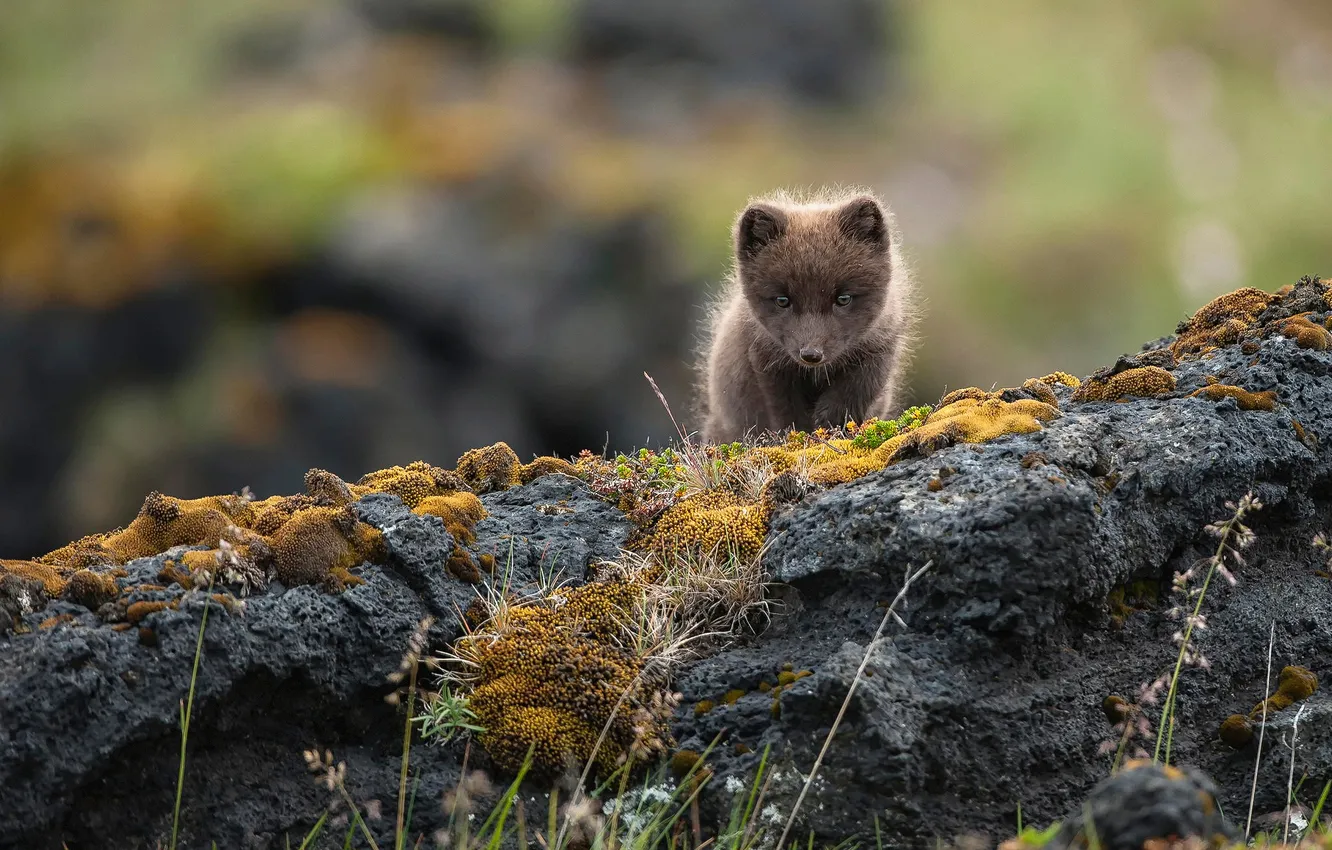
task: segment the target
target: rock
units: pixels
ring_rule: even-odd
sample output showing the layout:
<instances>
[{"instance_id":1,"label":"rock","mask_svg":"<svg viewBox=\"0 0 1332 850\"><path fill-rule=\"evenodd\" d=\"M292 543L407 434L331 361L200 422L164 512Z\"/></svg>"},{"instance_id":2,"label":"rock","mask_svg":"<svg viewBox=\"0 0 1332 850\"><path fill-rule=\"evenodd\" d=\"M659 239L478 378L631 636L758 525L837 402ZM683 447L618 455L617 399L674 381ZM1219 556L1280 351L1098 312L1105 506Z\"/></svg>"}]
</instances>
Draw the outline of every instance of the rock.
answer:
<instances>
[{"instance_id":1,"label":"rock","mask_svg":"<svg viewBox=\"0 0 1332 850\"><path fill-rule=\"evenodd\" d=\"M1140 850L1149 839L1179 839L1198 838L1210 846L1240 838L1239 834L1217 808L1217 788L1211 780L1195 771L1146 763L1129 763L1123 771L1099 783L1092 791L1081 809L1071 813L1047 848L1051 850L1068 850L1087 846L1087 837L1093 834L1103 850Z\"/></svg>"},{"instance_id":2,"label":"rock","mask_svg":"<svg viewBox=\"0 0 1332 850\"><path fill-rule=\"evenodd\" d=\"M276 848L299 844L332 797L314 782L301 754L308 748L328 749L347 766L347 786L359 804L380 800L387 819L369 824L381 846L391 846L404 715L383 699L395 688L390 681L421 618L433 616L427 650L443 650L461 633L458 618L477 592L448 574L443 564L454 544L439 518L412 514L396 496L376 494L355 503L359 516L385 533L390 563L357 571L366 583L333 596L310 586L284 588L275 583L245 599L242 613L211 603L195 691L182 810L181 847ZM156 646L142 645L136 630L116 631L84 608L31 595L19 613L27 632L0 639L0 794L0 847L88 846L130 848L151 845L170 834L179 752L178 704L186 699L206 593L172 587L152 594L180 605L145 616L140 625L152 631ZM569 571L578 579L589 560L612 553L626 526L621 516L567 477L549 476L524 487L486 497L491 516L478 527L474 550L522 552L514 590L535 580L537 563L548 570L553 552L567 552ZM427 837L447 823L438 801L458 780L462 748L417 742L410 755L421 776L412 828ZM167 554L130 563L122 586L156 582ZM562 501L576 508L578 515L542 512L534 506ZM63 612L74 621L40 629L42 620ZM10 576L0 583L0 606L12 597ZM483 755L473 751L473 764L485 764Z\"/></svg>"},{"instance_id":3,"label":"rock","mask_svg":"<svg viewBox=\"0 0 1332 850\"><path fill-rule=\"evenodd\" d=\"M920 846L979 830L997 839L1010 835L1018 805L1029 825L1067 819L1066 842L1087 802L1105 847L1135 846L1166 831L1225 837L1235 829L1216 813L1247 811L1257 737L1237 752L1218 738L1221 723L1267 697L1268 628L1274 626L1272 670L1299 665L1332 682L1332 590L1312 539L1332 518L1332 460L1318 448L1332 432L1332 352L1305 349L1278 333L1266 333L1172 366L1175 388L1122 402L1075 402L1059 388L1060 415L1037 433L949 447L776 507L766 556L778 605L769 628L679 669L674 686L684 695L671 727L680 748L700 751L716 740L700 802L700 824L717 829L767 751L770 774L760 818L768 830L782 829L854 682L857 686L794 822L794 834L834 842L875 835L887 846ZM383 698L420 619L434 616L426 650L443 650L460 633L459 612L485 588L453 580L443 566L458 544L438 520L410 513L395 496L357 501L356 513L383 532L390 556L384 567L361 567L363 584L338 595L275 585L247 599L243 614L211 608L197 687L183 815L187 846L280 847L287 836L299 840L330 800L308 773L299 753L316 745L348 763L348 785L359 801L396 802L402 718ZM0 640L0 844L140 847L169 832L178 753L177 710L186 693L205 595L172 587L138 592L163 606L125 633L69 600L44 601L19 586L0 594L19 629ZM522 594L550 583L553 572L576 584L629 540L630 523L574 479L554 473L525 486L482 496L488 512L467 551L496 557L491 585ZM1125 757L1154 752L1163 691L1151 686L1174 668L1180 622L1169 610L1192 599L1171 593L1174 576L1206 563L1218 545L1206 526L1231 517L1234 503L1251 490L1263 504L1245 520L1257 538L1233 567L1237 584L1213 576L1193 641L1208 663L1182 668L1168 762L1183 772L1138 766L1109 778L1121 741ZM1332 776L1328 695L1319 691L1267 716L1254 811L1284 808L1291 759L1314 796ZM412 762L422 770L413 836L442 826L438 795L458 777L461 746L416 745ZM1229 395L1216 402L1192 393L1214 384L1276 393L1274 410L1244 409ZM1111 694L1139 704L1148 728L1113 729L1102 706ZM909 589L883 640L869 647L908 571L929 561L932 567ZM165 556L129 563L122 587L153 583ZM371 826L385 847L392 826L382 820Z\"/></svg>"},{"instance_id":4,"label":"rock","mask_svg":"<svg viewBox=\"0 0 1332 850\"><path fill-rule=\"evenodd\" d=\"M728 811L727 778L749 782L764 746L771 744L779 774L808 774L836 711L821 687L845 694L852 643L862 651L909 568L935 563L904 600L905 631L890 625L891 646L876 650L874 663L893 671L899 690L858 693L827 753L818 784L802 805L797 834L871 836L876 813L885 839L912 845L981 828L996 838L1010 833L1017 804L1028 823L1050 823L1077 809L1085 792L1109 774L1113 754L1099 755L1098 744L1119 741L1099 707L1108 694L1132 695L1174 666L1171 578L1216 550L1204 527L1231 514L1225 504L1252 490L1265 504L1250 520L1257 537L1233 587L1215 578L1206 596L1207 629L1196 636L1211 669L1184 669L1170 760L1215 776L1224 810L1247 809L1253 750L1237 754L1217 740L1221 722L1264 698L1268 623L1277 623L1273 667L1307 665L1326 680L1332 640L1332 592L1310 540L1328 525L1332 460L1310 449L1297 433L1332 435L1332 357L1273 334L1250 356L1231 346L1176 366L1177 390L1168 398L1061 404L1063 416L1035 434L948 448L808 498L773 519L767 563L796 599L780 627L691 667L680 679L687 703L677 715L676 736L685 746L727 732L711 758L718 777L703 794L716 818ZM782 694L779 718L752 694L696 717L692 705L773 677L786 660L815 673ZM1273 412L1247 411L1192 396L1210 374L1249 390L1275 389L1280 403ZM1289 752L1276 746L1271 728L1256 800L1260 812L1284 806ZM1332 755L1311 728L1297 755L1307 786L1319 789L1332 775ZM1117 629L1109 617L1107 593L1134 582L1149 582L1155 597ZM767 799L787 813L801 785L775 782ZM957 469L938 493L927 482L942 466ZM1033 451L1046 456L1046 465L1021 463ZM1268 722L1292 723L1295 706ZM1129 746L1154 750L1155 735ZM1305 721L1323 715L1311 700ZM878 699L888 702L867 714L863 707Z\"/></svg>"}]
</instances>

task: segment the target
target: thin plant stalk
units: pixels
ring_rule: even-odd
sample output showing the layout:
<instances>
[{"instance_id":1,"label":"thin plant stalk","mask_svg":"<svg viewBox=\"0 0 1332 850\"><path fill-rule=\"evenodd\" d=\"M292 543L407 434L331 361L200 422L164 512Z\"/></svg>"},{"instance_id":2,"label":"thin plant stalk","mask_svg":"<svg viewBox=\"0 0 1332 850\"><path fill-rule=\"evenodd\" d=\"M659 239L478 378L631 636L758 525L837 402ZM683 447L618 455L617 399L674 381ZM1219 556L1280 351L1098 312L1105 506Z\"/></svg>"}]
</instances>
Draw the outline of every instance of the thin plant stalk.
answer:
<instances>
[{"instance_id":1,"label":"thin plant stalk","mask_svg":"<svg viewBox=\"0 0 1332 850\"><path fill-rule=\"evenodd\" d=\"M210 573L208 588L196 644L196 648L188 693L187 703L181 708L181 738L176 795L174 805L171 844L171 850L175 850L178 838L180 812L186 761L186 750L194 696L201 656L203 642L211 599L214 576Z\"/></svg>"},{"instance_id":2,"label":"thin plant stalk","mask_svg":"<svg viewBox=\"0 0 1332 850\"><path fill-rule=\"evenodd\" d=\"M1289 843L1289 835L1291 820L1291 810L1294 794L1292 790L1293 784L1293 776L1295 768L1298 725L1301 717L1307 707L1307 703L1300 706L1292 723L1292 729L1290 745L1290 764L1288 777L1286 806L1284 820L1283 843Z\"/></svg>"},{"instance_id":3,"label":"thin plant stalk","mask_svg":"<svg viewBox=\"0 0 1332 850\"><path fill-rule=\"evenodd\" d=\"M895 613L896 608L914 582L934 565L931 560L913 573L908 573L901 588L889 606L866 650L837 715L805 782L793 806L782 833L776 845L776 850L782 850L801 805L815 778L834 737L847 710L852 697L861 679L879 640L890 619L897 619L899 623L903 622Z\"/></svg>"},{"instance_id":4,"label":"thin plant stalk","mask_svg":"<svg viewBox=\"0 0 1332 850\"><path fill-rule=\"evenodd\" d=\"M407 707L407 715L404 729L400 773L400 779L395 830L395 849L402 850L405 839L405 809L407 801L407 783L409 772L409 763L413 715L415 703L418 664L413 662L409 675L409 685L406 703Z\"/></svg>"},{"instance_id":5,"label":"thin plant stalk","mask_svg":"<svg viewBox=\"0 0 1332 850\"><path fill-rule=\"evenodd\" d=\"M1154 763L1160 760L1161 744L1168 731L1167 726L1173 727L1177 687L1185 656L1190 645L1192 632L1212 577L1222 565L1226 550L1235 527L1239 524L1249 506L1258 507L1257 500L1250 501L1251 496L1246 496L1241 502L1232 517L1223 523L1218 546L1209 563L1209 568L1191 615L1186 621L1185 628L1162 712L1161 725L1158 732L1153 758Z\"/></svg>"},{"instance_id":6,"label":"thin plant stalk","mask_svg":"<svg viewBox=\"0 0 1332 850\"><path fill-rule=\"evenodd\" d=\"M1251 789L1251 793L1244 834L1245 842L1249 839L1254 809L1267 715L1267 695L1270 691L1270 683L1274 642L1275 621L1271 621L1269 632L1269 643L1267 655L1267 667L1265 679L1264 696L1262 703L1262 715Z\"/></svg>"}]
</instances>

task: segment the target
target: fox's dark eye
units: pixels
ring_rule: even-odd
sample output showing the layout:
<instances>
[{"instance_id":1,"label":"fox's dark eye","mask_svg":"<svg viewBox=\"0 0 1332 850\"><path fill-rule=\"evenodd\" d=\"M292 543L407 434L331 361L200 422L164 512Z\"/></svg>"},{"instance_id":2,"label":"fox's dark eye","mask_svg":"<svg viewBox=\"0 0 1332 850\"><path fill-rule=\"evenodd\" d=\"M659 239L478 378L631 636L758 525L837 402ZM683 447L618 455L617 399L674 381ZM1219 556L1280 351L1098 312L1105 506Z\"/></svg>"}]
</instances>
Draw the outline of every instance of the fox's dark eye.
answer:
<instances>
[{"instance_id":1,"label":"fox's dark eye","mask_svg":"<svg viewBox=\"0 0 1332 850\"><path fill-rule=\"evenodd\" d=\"M776 305L781 308L786 308L790 306L790 298L786 296L777 296L775 299Z\"/></svg>"},{"instance_id":2,"label":"fox's dark eye","mask_svg":"<svg viewBox=\"0 0 1332 850\"><path fill-rule=\"evenodd\" d=\"M851 295L843 293L837 296L836 301L837 305L845 307L851 303L852 299Z\"/></svg>"}]
</instances>

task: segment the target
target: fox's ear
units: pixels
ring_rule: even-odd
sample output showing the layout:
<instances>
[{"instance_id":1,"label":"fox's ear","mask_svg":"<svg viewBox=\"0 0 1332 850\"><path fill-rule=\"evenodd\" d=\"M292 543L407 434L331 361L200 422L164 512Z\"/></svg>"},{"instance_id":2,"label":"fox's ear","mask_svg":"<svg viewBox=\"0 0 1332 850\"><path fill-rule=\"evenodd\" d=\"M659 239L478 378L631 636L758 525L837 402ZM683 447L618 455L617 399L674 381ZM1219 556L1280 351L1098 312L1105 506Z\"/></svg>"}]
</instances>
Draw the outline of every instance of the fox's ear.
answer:
<instances>
[{"instance_id":1,"label":"fox's ear","mask_svg":"<svg viewBox=\"0 0 1332 850\"><path fill-rule=\"evenodd\" d=\"M743 260L752 259L765 247L780 238L786 229L786 216L780 209L764 204L754 204L745 209L737 221L735 237L737 256Z\"/></svg>"},{"instance_id":2,"label":"fox's ear","mask_svg":"<svg viewBox=\"0 0 1332 850\"><path fill-rule=\"evenodd\" d=\"M850 239L867 243L879 248L887 247L888 233L884 210L877 200L868 196L860 196L846 203L842 208L839 215L839 224L843 233Z\"/></svg>"}]
</instances>

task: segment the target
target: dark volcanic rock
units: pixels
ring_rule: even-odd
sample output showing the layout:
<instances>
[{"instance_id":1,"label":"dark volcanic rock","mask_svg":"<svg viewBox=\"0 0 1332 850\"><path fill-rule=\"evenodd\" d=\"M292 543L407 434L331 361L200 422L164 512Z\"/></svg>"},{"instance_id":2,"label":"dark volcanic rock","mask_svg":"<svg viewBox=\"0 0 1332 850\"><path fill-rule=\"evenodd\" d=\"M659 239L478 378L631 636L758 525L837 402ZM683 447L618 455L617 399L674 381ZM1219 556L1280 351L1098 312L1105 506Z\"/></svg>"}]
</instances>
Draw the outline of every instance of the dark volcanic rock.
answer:
<instances>
[{"instance_id":1,"label":"dark volcanic rock","mask_svg":"<svg viewBox=\"0 0 1332 850\"><path fill-rule=\"evenodd\" d=\"M1254 747L1236 753L1218 741L1218 727L1229 713L1245 713L1263 697L1269 623L1276 622L1274 671L1289 663L1311 667L1325 682L1332 673L1332 584L1317 573L1323 560L1310 544L1316 532L1332 526L1332 461L1301 440L1294 424L1324 440L1332 433L1332 355L1299 349L1292 340L1272 335L1252 357L1233 347L1176 367L1177 391L1170 398L1078 404L1061 399L1064 415L1040 432L976 446L960 445L830 490L774 519L768 562L776 578L792 585L787 615L759 639L694 665L680 680L686 700L715 699L732 688L749 691L787 660L815 672L780 694L779 718L767 710L771 698L755 693L696 717L689 702L679 714L676 735L686 744L705 745L725 729L711 801L718 811L729 808L725 778L749 779L765 744L774 744L778 774L770 800L785 815L823 742L860 656L909 567L935 564L909 593L903 615L910 626L874 653L875 677L862 683L801 812L801 828L840 838L872 827L871 818L907 845L986 828L994 839L1010 833L1017 804L1029 823L1045 823L1077 811L1083 794L1109 772L1112 756L1097 753L1102 742L1118 740L1099 706L1113 692L1133 700L1140 687L1173 668L1179 620L1167 618L1172 576L1214 552L1216 541L1203 527L1232 513L1224 504L1252 490L1265 504L1250 520L1257 537L1233 588L1215 579L1203 605L1208 627L1196 636L1211 669L1186 668L1181 677L1171 761L1200 767L1217 779L1226 811L1247 807ZM1229 399L1218 403L1186 395L1204 384L1205 374L1253 391L1276 390L1276 411L1242 411ZM1270 728L1257 799L1258 812L1284 806L1288 751L1274 746ZM1325 733L1313 731L1297 751L1298 767L1315 794L1332 775ZM1117 627L1109 615L1108 592L1132 582L1150 582L1157 595ZM956 469L937 493L926 484L944 466ZM1301 727L1325 714L1314 696ZM1271 719L1271 725L1293 722L1294 706ZM1035 452L1047 462L1022 463Z\"/></svg>"},{"instance_id":2,"label":"dark volcanic rock","mask_svg":"<svg viewBox=\"0 0 1332 850\"><path fill-rule=\"evenodd\" d=\"M795 501L773 519L767 561L778 584L773 622L763 633L680 670L676 685L685 697L672 728L681 748L700 750L719 738L701 803L704 822L721 823L768 747L772 771L760 821L780 830L846 697L870 640L909 568L933 561L899 611L907 623L876 646L797 819L794 833L838 841L879 828L884 846L923 846L980 828L997 840L1011 834L1017 806L1032 825L1078 816L1086 797L1111 846L1127 846L1161 830L1228 831L1196 792L1213 793L1222 812L1247 810L1252 766L1259 765L1255 812L1283 808L1291 758L1311 795L1332 777L1332 704L1324 691L1268 717L1261 759L1255 741L1237 751L1218 740L1224 718L1248 711L1267 694L1268 629L1273 631L1272 670L1298 664L1332 682L1332 587L1313 534L1332 528L1332 462L1322 448L1332 436L1332 355L1271 333L1248 355L1235 346L1174 366L1177 388L1162 398L1075 404L1060 387L1061 416L1038 433L949 448ZM482 588L460 584L443 567L455 543L437 519L410 514L394 496L357 502L359 515L384 531L392 557L386 566L361 569L365 584L338 595L274 586L249 598L243 616L211 608L197 690L183 811L186 846L277 847L304 834L330 800L307 773L300 751L316 745L347 761L351 792L393 811L403 717L383 700L410 636L423 616L437 618L428 643L438 649L459 634L457 615ZM138 598L180 602L143 620L148 633L114 631L88 610L11 582L0 590L0 603L29 630L0 638L0 846L143 846L169 832L178 742L177 710L185 694L205 594L140 590ZM1133 700L1175 662L1172 579L1216 551L1207 527L1248 490L1264 503L1248 520L1257 537L1231 585L1216 577L1202 605L1207 627L1194 636L1209 665L1184 668L1169 760L1201 773L1177 775L1142 768L1106 781L1119 737L1101 707L1109 694ZM525 487L483 497L489 513L469 551L496 556L496 580L521 591L557 573L578 582L598 559L613 557L631 530L622 516L570 478L551 474ZM460 746L414 748L421 781L412 836L440 826L439 794L457 778ZM1189 394L1213 381L1276 394L1275 410L1241 410L1231 397L1215 402ZM154 582L162 557L132 563L121 586ZM1129 739L1125 755L1154 750L1155 736ZM371 825L386 846L388 818ZM1160 698L1144 711L1155 724Z\"/></svg>"},{"instance_id":3,"label":"dark volcanic rock","mask_svg":"<svg viewBox=\"0 0 1332 850\"><path fill-rule=\"evenodd\" d=\"M1093 834L1103 850L1141 850L1147 840L1167 836L1200 838L1209 843L1216 840L1233 841L1241 837L1216 807L1217 788L1211 780L1195 771L1177 769L1148 764L1125 770L1099 784L1089 795L1083 810L1070 816L1048 846L1048 850L1070 850L1087 846L1087 837Z\"/></svg>"},{"instance_id":4,"label":"dark volcanic rock","mask_svg":"<svg viewBox=\"0 0 1332 850\"><path fill-rule=\"evenodd\" d=\"M312 587L270 587L247 598L242 614L211 603L195 694L182 812L181 847L274 848L298 844L329 802L330 794L312 781L301 754L308 747L328 748L347 765L347 786L358 802L381 801L387 819L371 825L381 846L391 846L392 814L396 805L403 715L383 700L412 633L424 616L436 617L429 646L440 650L459 635L458 617L476 591L449 575L442 565L454 543L438 518L412 514L396 496L372 495L355 505L360 517L384 531L391 562L358 571L366 583L334 596ZM179 599L179 609L150 614L140 623L155 635L155 646L143 646L137 628L118 632L81 607L58 601L22 617L30 632L0 639L0 782L0 847L144 847L170 834L179 750L178 705L187 695L206 593L170 590L144 592L142 598ZM580 482L551 475L528 486L484 498L492 514L477 530L476 550L516 552L514 589L535 579L540 553L563 552L578 578L592 558L611 555L626 531L622 515L593 498ZM443 791L457 782L461 748L416 744L411 757L420 777L412 833L428 835L445 824L439 803ZM130 563L122 587L154 582L167 555ZM0 587L0 604L17 609L21 588ZM40 629L42 620L60 613L75 614L75 622ZM320 846L340 846L344 832L329 829ZM562 502L577 513L543 512L535 506ZM21 607L40 605L39 594Z\"/></svg>"}]
</instances>

